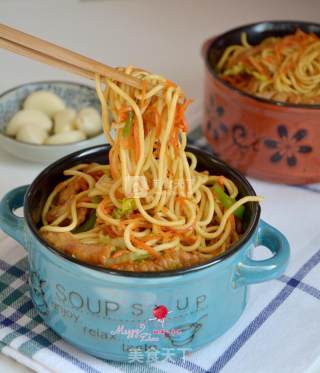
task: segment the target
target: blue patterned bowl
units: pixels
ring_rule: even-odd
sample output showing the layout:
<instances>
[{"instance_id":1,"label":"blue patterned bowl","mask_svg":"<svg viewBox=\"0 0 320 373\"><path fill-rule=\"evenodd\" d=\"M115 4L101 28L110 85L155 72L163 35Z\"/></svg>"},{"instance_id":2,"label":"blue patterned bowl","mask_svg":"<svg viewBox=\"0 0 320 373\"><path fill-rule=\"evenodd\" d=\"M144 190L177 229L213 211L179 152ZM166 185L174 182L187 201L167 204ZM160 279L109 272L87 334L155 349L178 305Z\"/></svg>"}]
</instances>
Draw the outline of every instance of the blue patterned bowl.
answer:
<instances>
[{"instance_id":1,"label":"blue patterned bowl","mask_svg":"<svg viewBox=\"0 0 320 373\"><path fill-rule=\"evenodd\" d=\"M63 338L82 350L101 358L129 362L151 362L173 358L183 358L185 353L197 350L225 333L239 318L245 308L247 299L247 285L270 280L281 275L286 268L289 258L289 244L283 234L260 219L260 206L253 203L247 203L244 219L247 228L241 239L226 252L208 262L184 269L159 272L130 272L105 269L85 264L57 252L44 241L38 233L42 208L53 187L63 179L63 170L81 163L105 163L110 147L105 145L76 152L56 162L45 169L30 186L23 186L7 192L0 204L0 227L27 249L29 264L29 280L33 302L44 322ZM222 174L234 181L238 187L240 196L256 194L245 178L221 161L195 148L187 147L198 159L198 170L208 170L213 174ZM250 251L260 244L270 249L274 256L264 260L252 260ZM24 204L24 218L15 216L14 211ZM157 312L163 310L162 316Z\"/></svg>"},{"instance_id":2,"label":"blue patterned bowl","mask_svg":"<svg viewBox=\"0 0 320 373\"><path fill-rule=\"evenodd\" d=\"M0 95L0 146L9 153L19 158L35 162L49 163L58 159L65 155L84 148L105 143L105 139L102 133L96 136L86 140L68 144L54 145L45 145L31 144L18 141L6 135L5 134L5 128L8 122L16 112L20 110L24 101L28 95L35 91L42 90L47 90L53 92L63 99L67 106L78 110L84 107L92 106L100 111L100 103L94 88L79 83L60 81L44 81L40 82L28 83L11 89Z\"/></svg>"}]
</instances>

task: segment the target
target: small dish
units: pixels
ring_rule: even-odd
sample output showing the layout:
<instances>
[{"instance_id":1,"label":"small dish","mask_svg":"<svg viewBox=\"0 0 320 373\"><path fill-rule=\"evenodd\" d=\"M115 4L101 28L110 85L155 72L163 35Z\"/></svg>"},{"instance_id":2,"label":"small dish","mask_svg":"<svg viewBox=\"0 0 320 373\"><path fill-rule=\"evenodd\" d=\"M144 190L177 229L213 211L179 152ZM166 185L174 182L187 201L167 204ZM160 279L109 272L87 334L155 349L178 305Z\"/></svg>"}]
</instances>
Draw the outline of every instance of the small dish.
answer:
<instances>
[{"instance_id":1,"label":"small dish","mask_svg":"<svg viewBox=\"0 0 320 373\"><path fill-rule=\"evenodd\" d=\"M8 122L21 107L27 96L36 91L41 90L47 90L53 92L63 99L67 106L77 110L89 106L93 107L100 111L100 103L94 88L89 86L74 82L58 81L43 81L41 82L27 83L11 89L0 95L0 146L12 155L22 159L34 162L47 163L53 162L63 156L78 150L92 146L102 144L106 142L105 138L102 132L96 136L82 141L72 143L53 145L41 145L22 142L10 137L5 134L5 128Z\"/></svg>"}]
</instances>

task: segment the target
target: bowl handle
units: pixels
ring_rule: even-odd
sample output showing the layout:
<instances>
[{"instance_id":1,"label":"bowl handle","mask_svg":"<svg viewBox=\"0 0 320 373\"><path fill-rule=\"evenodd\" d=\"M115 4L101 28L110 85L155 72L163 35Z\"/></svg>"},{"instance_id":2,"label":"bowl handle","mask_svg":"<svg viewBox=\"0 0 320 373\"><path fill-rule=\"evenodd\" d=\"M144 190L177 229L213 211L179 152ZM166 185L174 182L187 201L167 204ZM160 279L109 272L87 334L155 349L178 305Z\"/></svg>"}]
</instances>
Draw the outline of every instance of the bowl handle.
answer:
<instances>
[{"instance_id":1,"label":"bowl handle","mask_svg":"<svg viewBox=\"0 0 320 373\"><path fill-rule=\"evenodd\" d=\"M257 232L256 246L262 245L268 248L273 254L271 258L263 260L253 260L247 255L245 255L243 260L236 266L236 272L233 283L234 287L237 287L245 285L267 281L278 277L283 273L287 266L290 254L290 250L288 241L284 235L276 229L262 220L261 220L259 224ZM253 247L249 247L247 253Z\"/></svg>"},{"instance_id":2,"label":"bowl handle","mask_svg":"<svg viewBox=\"0 0 320 373\"><path fill-rule=\"evenodd\" d=\"M0 203L0 228L6 233L13 238L23 246L24 246L25 242L24 237L24 218L16 216L13 211L23 206L24 202L24 198L27 190L29 186L25 185L26 186L21 186L10 191L4 196Z\"/></svg>"}]
</instances>

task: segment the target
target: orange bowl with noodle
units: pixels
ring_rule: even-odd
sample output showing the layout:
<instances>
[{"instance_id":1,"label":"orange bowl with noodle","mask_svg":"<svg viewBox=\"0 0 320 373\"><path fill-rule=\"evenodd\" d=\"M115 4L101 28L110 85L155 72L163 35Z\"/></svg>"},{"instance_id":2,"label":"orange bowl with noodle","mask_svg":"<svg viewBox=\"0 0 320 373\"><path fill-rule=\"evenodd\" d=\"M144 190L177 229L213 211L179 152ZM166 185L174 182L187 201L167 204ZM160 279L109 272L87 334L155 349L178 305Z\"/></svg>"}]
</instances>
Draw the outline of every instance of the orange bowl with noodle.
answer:
<instances>
[{"instance_id":1,"label":"orange bowl with noodle","mask_svg":"<svg viewBox=\"0 0 320 373\"><path fill-rule=\"evenodd\" d=\"M202 51L206 66L205 89L205 101L203 131L215 154L239 170L251 176L279 183L300 184L320 182L320 80L320 25L306 22L286 21L273 21L246 25L226 32L205 42Z\"/></svg>"}]
</instances>

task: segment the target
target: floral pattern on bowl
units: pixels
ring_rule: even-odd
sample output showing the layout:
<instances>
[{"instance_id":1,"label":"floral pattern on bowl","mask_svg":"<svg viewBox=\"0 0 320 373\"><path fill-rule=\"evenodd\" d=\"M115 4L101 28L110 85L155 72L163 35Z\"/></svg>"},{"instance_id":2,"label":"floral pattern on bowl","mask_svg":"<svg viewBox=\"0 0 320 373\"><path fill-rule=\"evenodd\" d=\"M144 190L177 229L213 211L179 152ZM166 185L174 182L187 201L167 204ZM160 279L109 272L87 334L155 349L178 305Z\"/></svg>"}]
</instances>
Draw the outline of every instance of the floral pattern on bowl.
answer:
<instances>
[{"instance_id":1,"label":"floral pattern on bowl","mask_svg":"<svg viewBox=\"0 0 320 373\"><path fill-rule=\"evenodd\" d=\"M289 136L288 133L288 127L285 125L278 125L277 129L278 135L278 140L270 139L264 139L264 145L268 148L274 150L274 153L271 155L270 160L273 164L282 161L283 158L286 158L286 162L289 167L293 167L297 165L298 161L298 154L307 154L312 152L312 146L303 144L300 142L308 135L308 131L305 129L298 129L293 135Z\"/></svg>"}]
</instances>

